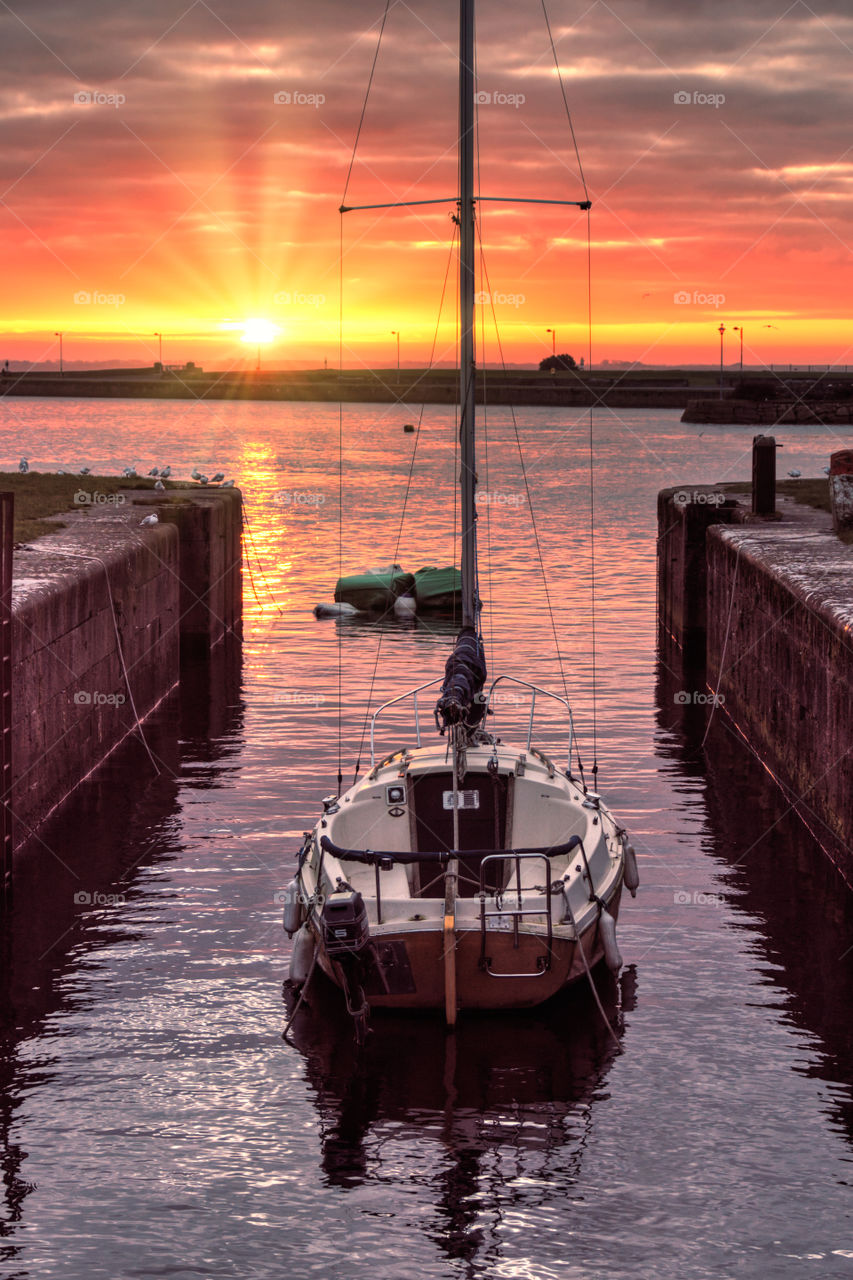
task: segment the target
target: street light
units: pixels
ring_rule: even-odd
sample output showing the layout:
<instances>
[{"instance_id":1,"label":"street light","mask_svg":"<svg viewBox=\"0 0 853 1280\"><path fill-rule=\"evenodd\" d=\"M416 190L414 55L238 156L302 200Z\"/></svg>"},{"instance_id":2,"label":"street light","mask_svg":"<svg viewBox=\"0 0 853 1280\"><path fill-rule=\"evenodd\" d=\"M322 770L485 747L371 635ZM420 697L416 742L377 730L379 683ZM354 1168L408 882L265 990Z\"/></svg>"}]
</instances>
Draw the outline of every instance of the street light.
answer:
<instances>
[{"instance_id":1,"label":"street light","mask_svg":"<svg viewBox=\"0 0 853 1280\"><path fill-rule=\"evenodd\" d=\"M556 329L547 328L546 332L552 334L552 357L556 356Z\"/></svg>"},{"instance_id":2,"label":"street light","mask_svg":"<svg viewBox=\"0 0 853 1280\"><path fill-rule=\"evenodd\" d=\"M723 399L723 351L725 326L722 322L719 328L720 338L720 399Z\"/></svg>"},{"instance_id":3,"label":"street light","mask_svg":"<svg viewBox=\"0 0 853 1280\"><path fill-rule=\"evenodd\" d=\"M391 331L392 336L396 336L397 344L397 369L399 373L400 367L400 331Z\"/></svg>"},{"instance_id":4,"label":"street light","mask_svg":"<svg viewBox=\"0 0 853 1280\"><path fill-rule=\"evenodd\" d=\"M152 335L158 337L159 343L159 360L161 375L163 371L162 356L162 333L156 332Z\"/></svg>"},{"instance_id":5,"label":"street light","mask_svg":"<svg viewBox=\"0 0 853 1280\"><path fill-rule=\"evenodd\" d=\"M59 364L60 366L59 370L60 376L63 376L63 332L55 332L55 336L59 338L60 355Z\"/></svg>"},{"instance_id":6,"label":"street light","mask_svg":"<svg viewBox=\"0 0 853 1280\"><path fill-rule=\"evenodd\" d=\"M738 332L740 335L740 372L743 373L743 354L744 332L743 326L735 326L733 329L734 332Z\"/></svg>"}]
</instances>

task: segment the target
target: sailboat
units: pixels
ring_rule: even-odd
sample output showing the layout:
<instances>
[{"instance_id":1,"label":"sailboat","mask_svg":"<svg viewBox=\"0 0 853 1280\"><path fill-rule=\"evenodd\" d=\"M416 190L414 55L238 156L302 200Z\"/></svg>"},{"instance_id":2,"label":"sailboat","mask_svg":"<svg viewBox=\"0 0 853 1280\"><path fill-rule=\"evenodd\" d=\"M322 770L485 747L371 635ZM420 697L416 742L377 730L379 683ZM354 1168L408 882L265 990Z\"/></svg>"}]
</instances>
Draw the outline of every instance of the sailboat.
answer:
<instances>
[{"instance_id":1,"label":"sailboat","mask_svg":"<svg viewBox=\"0 0 853 1280\"><path fill-rule=\"evenodd\" d=\"M625 830L572 766L574 732L567 698L505 673L488 682L477 588L475 422L475 206L474 177L475 149L474 0L460 0L458 190L460 333L459 407L460 445L461 627L442 676L392 698L371 717L371 768L347 790L324 799L322 814L300 850L297 871L285 894L284 926L294 940L289 977L305 989L317 965L345 993L348 1010L362 1029L371 1009L440 1011L451 1028L463 1010L515 1010L540 1004L605 961L614 972L622 966L614 931L624 884L634 893L638 882L636 860ZM520 743L507 744L488 731L488 714L509 685L529 700L528 732ZM535 707L548 698L568 720L569 760L564 768L534 743ZM412 738L381 759L374 752L376 723L400 704L411 704L414 726ZM426 740L424 705L436 696L433 741Z\"/></svg>"}]
</instances>

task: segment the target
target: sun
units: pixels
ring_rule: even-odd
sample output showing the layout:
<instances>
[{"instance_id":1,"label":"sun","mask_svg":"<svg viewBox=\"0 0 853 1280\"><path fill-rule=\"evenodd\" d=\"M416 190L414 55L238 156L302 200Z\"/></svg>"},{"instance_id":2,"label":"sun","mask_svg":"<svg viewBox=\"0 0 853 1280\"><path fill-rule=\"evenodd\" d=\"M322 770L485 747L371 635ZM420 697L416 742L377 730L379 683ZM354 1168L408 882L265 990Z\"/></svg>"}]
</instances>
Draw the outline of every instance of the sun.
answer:
<instances>
[{"instance_id":1,"label":"sun","mask_svg":"<svg viewBox=\"0 0 853 1280\"><path fill-rule=\"evenodd\" d=\"M280 328L272 322L262 318L248 318L239 325L241 332L241 341L248 344L257 345L273 341L281 332Z\"/></svg>"}]
</instances>

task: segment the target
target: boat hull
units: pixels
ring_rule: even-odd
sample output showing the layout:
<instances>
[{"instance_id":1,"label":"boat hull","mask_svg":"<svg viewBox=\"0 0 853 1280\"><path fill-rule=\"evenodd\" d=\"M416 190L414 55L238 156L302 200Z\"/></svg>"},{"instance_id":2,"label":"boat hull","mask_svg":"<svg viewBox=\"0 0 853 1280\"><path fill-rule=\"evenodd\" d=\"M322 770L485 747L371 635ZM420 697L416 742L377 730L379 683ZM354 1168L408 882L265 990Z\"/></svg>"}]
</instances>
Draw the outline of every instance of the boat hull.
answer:
<instances>
[{"instance_id":1,"label":"boat hull","mask_svg":"<svg viewBox=\"0 0 853 1280\"><path fill-rule=\"evenodd\" d=\"M369 1008L405 1010L445 1010L448 1005L448 974L452 972L456 1010L522 1009L541 1004L594 969L605 958L597 921L580 934L586 963L575 938L553 934L549 945L545 928L519 931L517 941L510 930L486 930L485 964L480 928L406 930L387 926L371 934L370 956L362 956L358 969ZM334 983L345 990L352 970L330 956L317 936L318 964ZM618 914L621 884L606 907L614 919Z\"/></svg>"}]
</instances>

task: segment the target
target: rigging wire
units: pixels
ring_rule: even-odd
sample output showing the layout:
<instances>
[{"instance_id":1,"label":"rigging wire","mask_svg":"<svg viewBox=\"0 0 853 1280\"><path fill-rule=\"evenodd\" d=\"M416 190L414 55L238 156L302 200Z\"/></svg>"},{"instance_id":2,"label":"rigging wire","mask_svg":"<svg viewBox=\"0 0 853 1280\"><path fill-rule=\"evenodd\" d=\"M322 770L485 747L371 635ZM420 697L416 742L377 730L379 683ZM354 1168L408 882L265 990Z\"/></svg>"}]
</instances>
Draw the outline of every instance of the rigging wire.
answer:
<instances>
[{"instance_id":1,"label":"rigging wire","mask_svg":"<svg viewBox=\"0 0 853 1280\"><path fill-rule=\"evenodd\" d=\"M596 638L596 563L595 540L595 464L594 441L594 405L590 403L588 414L589 496L590 524L590 576L591 610L592 712L593 760L592 770L593 786L597 790L597 777L599 769L597 755L597 661ZM587 313L588 341L587 368L592 369L592 284L591 261L591 227L590 210L586 209L587 258Z\"/></svg>"},{"instance_id":2,"label":"rigging wire","mask_svg":"<svg viewBox=\"0 0 853 1280\"><path fill-rule=\"evenodd\" d=\"M401 543L407 507L410 493L425 407L423 402L419 408L418 423L406 483L392 562L396 563ZM374 687L379 665L384 634L380 632L373 666L353 779L355 781L360 771L362 754L366 736ZM458 234L456 227L451 240L427 368L431 370L434 362L448 281Z\"/></svg>"},{"instance_id":3,"label":"rigging wire","mask_svg":"<svg viewBox=\"0 0 853 1280\"><path fill-rule=\"evenodd\" d=\"M284 612L278 602L264 571L263 565L255 542L248 513L245 497L242 506L242 521L257 563L258 570L271 600L280 616L284 616ZM262 610L263 606L257 594L251 569L251 562L248 549L245 556L255 597Z\"/></svg>"},{"instance_id":4,"label":"rigging wire","mask_svg":"<svg viewBox=\"0 0 853 1280\"><path fill-rule=\"evenodd\" d=\"M578 144L574 129L561 69L557 53L545 0L541 0L542 8L561 92L563 102L575 152L580 180L583 187L585 201L589 201L589 196Z\"/></svg>"},{"instance_id":5,"label":"rigging wire","mask_svg":"<svg viewBox=\"0 0 853 1280\"><path fill-rule=\"evenodd\" d=\"M345 204L358 146L365 118L367 108L387 18L390 10L391 0L386 0L385 8L381 22L375 50L355 138L345 181L344 189L341 201L341 207Z\"/></svg>"},{"instance_id":6,"label":"rigging wire","mask_svg":"<svg viewBox=\"0 0 853 1280\"><path fill-rule=\"evenodd\" d=\"M343 351L343 213L365 117L391 1L386 0L351 154L340 204L339 253L339 352L338 367L339 389L338 459L338 579L343 575ZM338 671L338 709L337 726L338 748L337 794L340 795L343 778L342 765L343 732L342 661L342 650L343 636L339 622L337 627Z\"/></svg>"},{"instance_id":7,"label":"rigging wire","mask_svg":"<svg viewBox=\"0 0 853 1280\"><path fill-rule=\"evenodd\" d=\"M569 702L568 688L565 667L558 637L555 617L548 586L540 540L514 404L510 403L509 407L514 435L534 538L536 550L558 663L565 700ZM479 218L476 225L480 248L482 268L489 298L497 345L502 371L506 376L507 370L500 333L498 326L480 229ZM578 749L578 767L583 781L584 771Z\"/></svg>"}]
</instances>

